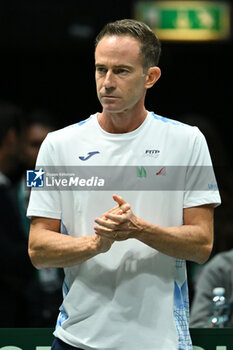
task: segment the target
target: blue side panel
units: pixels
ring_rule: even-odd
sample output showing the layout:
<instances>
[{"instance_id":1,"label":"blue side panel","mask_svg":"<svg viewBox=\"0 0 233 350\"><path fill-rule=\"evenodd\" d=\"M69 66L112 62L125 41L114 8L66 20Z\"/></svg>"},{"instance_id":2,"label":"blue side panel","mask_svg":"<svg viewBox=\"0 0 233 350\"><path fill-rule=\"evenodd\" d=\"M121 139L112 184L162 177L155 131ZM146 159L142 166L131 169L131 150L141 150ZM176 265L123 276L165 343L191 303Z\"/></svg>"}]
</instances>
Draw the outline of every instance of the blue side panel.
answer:
<instances>
[{"instance_id":1,"label":"blue side panel","mask_svg":"<svg viewBox=\"0 0 233 350\"><path fill-rule=\"evenodd\" d=\"M63 306L62 304L60 308L60 313L59 313L57 321L56 328L60 327L63 323L64 322L68 319L68 316L64 307ZM64 299L66 295L67 295L69 291L69 287L67 285L65 281L63 283L63 297Z\"/></svg>"},{"instance_id":2,"label":"blue side panel","mask_svg":"<svg viewBox=\"0 0 233 350\"><path fill-rule=\"evenodd\" d=\"M62 307L64 306L61 306L59 315L57 321L56 325L56 329L62 325L68 318L68 316L64 308Z\"/></svg>"},{"instance_id":3,"label":"blue side panel","mask_svg":"<svg viewBox=\"0 0 233 350\"><path fill-rule=\"evenodd\" d=\"M60 230L62 234L69 235L69 234L62 220L62 217L61 219Z\"/></svg>"},{"instance_id":4,"label":"blue side panel","mask_svg":"<svg viewBox=\"0 0 233 350\"><path fill-rule=\"evenodd\" d=\"M63 305L61 305L60 308L60 313L59 313L56 325L56 329L57 328L63 324L68 318L68 316L65 309ZM67 284L64 279L63 284L62 290L63 292L63 300L68 293L69 291L69 288ZM69 235L61 217L61 227L60 229L62 234Z\"/></svg>"},{"instance_id":5,"label":"blue side panel","mask_svg":"<svg viewBox=\"0 0 233 350\"><path fill-rule=\"evenodd\" d=\"M188 292L187 281L185 281L181 287L181 289L175 281L174 288L174 314L175 322L178 334L179 350L191 350L193 349L191 340L189 332L189 307Z\"/></svg>"}]
</instances>

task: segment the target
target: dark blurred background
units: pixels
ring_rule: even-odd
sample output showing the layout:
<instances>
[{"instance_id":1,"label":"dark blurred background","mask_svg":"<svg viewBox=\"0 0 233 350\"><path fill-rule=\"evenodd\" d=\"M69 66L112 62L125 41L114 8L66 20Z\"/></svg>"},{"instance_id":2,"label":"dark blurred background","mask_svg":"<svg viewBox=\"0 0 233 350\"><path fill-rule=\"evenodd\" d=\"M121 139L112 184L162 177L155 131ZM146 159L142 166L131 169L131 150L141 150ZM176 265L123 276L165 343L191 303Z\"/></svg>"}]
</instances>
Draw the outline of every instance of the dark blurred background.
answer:
<instances>
[{"instance_id":1,"label":"dark blurred background","mask_svg":"<svg viewBox=\"0 0 233 350\"><path fill-rule=\"evenodd\" d=\"M0 99L6 99L21 105L24 109L39 108L44 108L52 111L63 124L68 124L85 118L100 109L95 92L93 50L93 43L96 34L106 22L118 19L133 17L133 8L135 1L129 0L102 0L98 1L58 0L10 0L6 1L0 0L0 45L1 49L0 88ZM189 113L199 114L216 123L219 130L224 134L225 141L231 148L231 129L230 125L233 112L233 41L231 36L230 40L206 42L162 42L163 51L160 63L162 71L162 77L156 86L149 93L147 99L147 108L167 117L179 119L181 115Z\"/></svg>"},{"instance_id":2,"label":"dark blurred background","mask_svg":"<svg viewBox=\"0 0 233 350\"><path fill-rule=\"evenodd\" d=\"M47 111L37 114L43 117L40 124L44 124L47 116L51 114L55 120L50 126L61 127L86 119L91 114L102 110L96 96L94 74L94 40L96 35L107 22L125 18L134 18L134 8L136 1L130 0L102 0L98 1L58 0L0 0L0 102L6 101L20 107L26 115L34 111ZM198 41L162 41L162 53L160 64L162 75L157 84L148 92L146 108L166 117L197 125L206 136L215 168L223 203L216 211L215 228L215 245L213 254L233 248L232 155L233 81L233 36L231 27L229 36L226 40ZM54 310L50 310L52 315L42 315L39 323L37 308L43 309L43 305L48 305L48 298L53 294L45 293L30 301L29 308L36 308L29 320L30 326L52 326L54 322ZM189 265L191 300L196 277L195 266ZM30 281L27 299L37 288ZM27 322L20 324L13 320L13 326L26 326ZM233 3L229 2L229 9L231 20ZM23 254L26 254L26 240ZM15 292L11 292L15 300Z\"/></svg>"}]
</instances>

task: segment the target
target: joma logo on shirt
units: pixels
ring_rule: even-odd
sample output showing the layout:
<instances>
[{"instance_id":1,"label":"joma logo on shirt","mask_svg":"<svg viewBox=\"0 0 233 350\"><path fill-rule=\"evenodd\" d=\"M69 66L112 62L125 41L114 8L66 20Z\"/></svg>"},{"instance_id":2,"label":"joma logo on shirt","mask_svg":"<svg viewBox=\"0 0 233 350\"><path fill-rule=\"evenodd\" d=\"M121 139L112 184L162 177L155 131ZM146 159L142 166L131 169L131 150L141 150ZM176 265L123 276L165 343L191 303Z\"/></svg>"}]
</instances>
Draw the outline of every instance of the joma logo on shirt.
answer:
<instances>
[{"instance_id":1,"label":"joma logo on shirt","mask_svg":"<svg viewBox=\"0 0 233 350\"><path fill-rule=\"evenodd\" d=\"M83 161L85 161L92 157L93 156L100 153L99 151L94 151L90 152L86 155L88 156L79 156L79 159Z\"/></svg>"}]
</instances>

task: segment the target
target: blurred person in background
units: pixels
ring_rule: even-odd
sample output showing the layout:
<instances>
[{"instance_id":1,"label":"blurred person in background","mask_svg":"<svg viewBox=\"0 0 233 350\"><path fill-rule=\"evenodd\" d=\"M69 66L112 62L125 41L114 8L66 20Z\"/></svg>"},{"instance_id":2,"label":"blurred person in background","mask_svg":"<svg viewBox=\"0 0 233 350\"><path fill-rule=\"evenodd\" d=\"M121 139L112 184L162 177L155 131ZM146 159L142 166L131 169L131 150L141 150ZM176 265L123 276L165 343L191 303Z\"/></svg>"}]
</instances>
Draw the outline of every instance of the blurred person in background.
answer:
<instances>
[{"instance_id":1,"label":"blurred person in background","mask_svg":"<svg viewBox=\"0 0 233 350\"><path fill-rule=\"evenodd\" d=\"M18 195L19 207L26 237L28 238L30 222L26 215L26 210L28 203L30 193L30 189L26 187L26 171L35 169L36 160L41 144L49 132L54 131L57 127L58 123L57 122L49 111L42 109L36 109L27 114L25 119L26 123L23 133L21 160L21 171L23 171L23 175L19 184ZM62 299L61 291L62 277L63 277L62 270L52 268L37 270L33 267L34 271L33 277L28 287L27 293L29 306L29 311L30 327L51 327L54 325L57 315L57 310L61 303Z\"/></svg>"},{"instance_id":2,"label":"blurred person in background","mask_svg":"<svg viewBox=\"0 0 233 350\"><path fill-rule=\"evenodd\" d=\"M50 112L44 109L34 109L25 117L26 125L23 136L23 152L21 156L21 161L24 165L25 169L34 169L36 162L36 160L41 144L49 132L51 132L57 129L59 124L58 123Z\"/></svg>"},{"instance_id":3,"label":"blurred person in background","mask_svg":"<svg viewBox=\"0 0 233 350\"><path fill-rule=\"evenodd\" d=\"M18 173L20 166L20 156L22 149L22 136L24 115L21 109L14 105L6 103L1 103L0 106L0 247L1 251L0 255L1 277L0 300L1 317L0 318L0 327L25 327L30 326L28 315L29 314L27 294L27 290L33 274L33 269L27 253L27 240L19 211L17 199L17 183Z\"/></svg>"},{"instance_id":4,"label":"blurred person in background","mask_svg":"<svg viewBox=\"0 0 233 350\"><path fill-rule=\"evenodd\" d=\"M22 140L20 156L20 172L21 176L19 184L19 198L20 208L22 212L22 218L25 224L27 235L29 231L29 221L25 214L26 214L26 210L30 193L30 188L26 188L26 170L33 170L35 167L36 159L42 142L49 132L54 131L57 127L57 123L54 118L52 114L46 110L42 109L35 109L27 114L25 117L25 125L22 136Z\"/></svg>"},{"instance_id":5,"label":"blurred person in background","mask_svg":"<svg viewBox=\"0 0 233 350\"><path fill-rule=\"evenodd\" d=\"M0 102L0 152L1 150L0 159L0 183L4 185L14 183L15 175L18 171L20 160L22 134L24 123L24 118L25 116L23 112L18 106L11 104L7 102Z\"/></svg>"},{"instance_id":6,"label":"blurred person in background","mask_svg":"<svg viewBox=\"0 0 233 350\"><path fill-rule=\"evenodd\" d=\"M195 286L195 292L193 302L191 308L190 323L190 327L197 328L204 328L213 326L211 319L214 314L213 301L213 292L214 288L224 288L225 292L224 296L226 299L225 309L220 312L222 316L227 317L223 324L226 327L233 327L233 278L233 245L231 250L222 252L217 254L203 267Z\"/></svg>"}]
</instances>

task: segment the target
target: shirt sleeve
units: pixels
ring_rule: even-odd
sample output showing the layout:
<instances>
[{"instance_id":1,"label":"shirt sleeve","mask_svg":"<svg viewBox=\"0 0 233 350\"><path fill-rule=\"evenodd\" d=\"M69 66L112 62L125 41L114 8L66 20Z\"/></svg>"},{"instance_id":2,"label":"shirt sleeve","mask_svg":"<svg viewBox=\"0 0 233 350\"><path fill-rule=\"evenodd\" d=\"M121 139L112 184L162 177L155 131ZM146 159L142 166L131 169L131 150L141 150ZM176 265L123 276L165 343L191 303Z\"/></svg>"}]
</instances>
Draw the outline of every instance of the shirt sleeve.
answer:
<instances>
[{"instance_id":1,"label":"shirt sleeve","mask_svg":"<svg viewBox=\"0 0 233 350\"><path fill-rule=\"evenodd\" d=\"M29 203L27 211L27 216L31 217L35 216L58 219L61 219L61 208L60 195L58 190L51 190L45 186L42 188L32 188L31 191ZM50 140L50 136L48 135L43 142L40 149L37 160L36 165L36 169L40 169L44 170L47 167L55 166L56 158L56 154L53 146Z\"/></svg>"},{"instance_id":2,"label":"shirt sleeve","mask_svg":"<svg viewBox=\"0 0 233 350\"><path fill-rule=\"evenodd\" d=\"M196 126L193 130L194 130L194 137L193 142L192 151L190 155L189 164L187 168L186 175L185 185L184 204L184 208L185 208L207 204L213 204L217 207L221 202L220 195L218 189L217 183L214 172L210 155L208 148L207 143L204 136Z\"/></svg>"}]
</instances>

